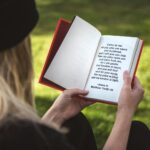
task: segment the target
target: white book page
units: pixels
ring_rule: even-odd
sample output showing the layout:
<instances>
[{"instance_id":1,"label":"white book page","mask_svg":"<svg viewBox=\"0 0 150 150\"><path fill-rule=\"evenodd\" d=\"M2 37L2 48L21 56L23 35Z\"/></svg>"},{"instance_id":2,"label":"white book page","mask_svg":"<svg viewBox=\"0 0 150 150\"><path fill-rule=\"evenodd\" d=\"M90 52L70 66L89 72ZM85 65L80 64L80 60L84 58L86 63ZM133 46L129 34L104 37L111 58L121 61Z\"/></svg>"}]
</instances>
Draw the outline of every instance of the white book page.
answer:
<instances>
[{"instance_id":1,"label":"white book page","mask_svg":"<svg viewBox=\"0 0 150 150\"><path fill-rule=\"evenodd\" d=\"M91 72L89 76L87 84L85 88L87 90L89 90L89 94L86 96L89 98L98 99L111 102L117 102L123 83L123 72L126 70L130 70L131 66L131 61L134 57L135 49L136 48L138 43L138 39L134 37L113 36L102 36L101 39L93 65Z\"/></svg>"},{"instance_id":2,"label":"white book page","mask_svg":"<svg viewBox=\"0 0 150 150\"><path fill-rule=\"evenodd\" d=\"M83 89L87 80L93 59L95 55L96 51L101 35L99 31L94 27L82 19L77 16L74 20L68 32L59 49L44 76L47 79L65 88L79 88Z\"/></svg>"}]
</instances>

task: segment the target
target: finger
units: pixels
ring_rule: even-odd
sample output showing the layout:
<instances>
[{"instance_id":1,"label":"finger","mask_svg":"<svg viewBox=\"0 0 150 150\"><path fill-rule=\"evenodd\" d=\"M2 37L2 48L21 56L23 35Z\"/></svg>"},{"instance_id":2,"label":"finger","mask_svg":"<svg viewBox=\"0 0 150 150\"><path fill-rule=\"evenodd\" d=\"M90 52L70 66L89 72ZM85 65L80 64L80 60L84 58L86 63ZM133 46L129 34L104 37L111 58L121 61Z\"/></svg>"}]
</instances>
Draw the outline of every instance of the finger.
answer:
<instances>
[{"instance_id":1,"label":"finger","mask_svg":"<svg viewBox=\"0 0 150 150\"><path fill-rule=\"evenodd\" d=\"M144 95L144 89L141 84L137 77L136 78L135 76L134 81L133 89L136 94L140 96L139 97L141 98L141 101Z\"/></svg>"},{"instance_id":2,"label":"finger","mask_svg":"<svg viewBox=\"0 0 150 150\"><path fill-rule=\"evenodd\" d=\"M82 107L85 107L93 104L97 102L95 101L84 99L80 97L77 99L80 100L82 103L83 101Z\"/></svg>"},{"instance_id":3,"label":"finger","mask_svg":"<svg viewBox=\"0 0 150 150\"><path fill-rule=\"evenodd\" d=\"M88 99L86 103L88 107L90 105L91 105L97 102L93 101L88 101Z\"/></svg>"},{"instance_id":4,"label":"finger","mask_svg":"<svg viewBox=\"0 0 150 150\"><path fill-rule=\"evenodd\" d=\"M77 89L69 89L65 91L65 92L71 96L83 95L83 96L87 95L89 91L85 90Z\"/></svg>"},{"instance_id":5,"label":"finger","mask_svg":"<svg viewBox=\"0 0 150 150\"><path fill-rule=\"evenodd\" d=\"M87 99L85 97L79 96L78 98L81 100L85 101L86 105L90 105L96 103L96 101Z\"/></svg>"},{"instance_id":6,"label":"finger","mask_svg":"<svg viewBox=\"0 0 150 150\"><path fill-rule=\"evenodd\" d=\"M124 86L128 86L131 87L131 83L132 81L128 71L125 71L123 74Z\"/></svg>"},{"instance_id":7,"label":"finger","mask_svg":"<svg viewBox=\"0 0 150 150\"><path fill-rule=\"evenodd\" d=\"M134 79L133 85L133 89L143 89L143 88L138 78L136 76Z\"/></svg>"}]
</instances>

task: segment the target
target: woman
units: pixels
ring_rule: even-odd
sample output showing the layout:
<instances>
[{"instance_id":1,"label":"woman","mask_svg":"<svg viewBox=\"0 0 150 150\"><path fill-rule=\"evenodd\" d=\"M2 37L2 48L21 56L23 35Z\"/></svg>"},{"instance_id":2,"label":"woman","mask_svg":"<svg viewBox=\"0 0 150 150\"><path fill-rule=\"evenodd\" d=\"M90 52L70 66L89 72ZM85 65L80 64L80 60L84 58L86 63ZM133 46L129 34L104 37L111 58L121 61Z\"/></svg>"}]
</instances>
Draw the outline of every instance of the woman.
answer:
<instances>
[{"instance_id":1,"label":"woman","mask_svg":"<svg viewBox=\"0 0 150 150\"><path fill-rule=\"evenodd\" d=\"M0 3L0 17L1 21L0 26L0 41L2 41L0 44L0 74L10 87L17 99L24 101L33 106L34 103L32 93L32 81L33 73L31 47L29 35L31 31L35 26L38 20L38 14L34 0L2 0ZM68 135L69 140L79 149L85 149L92 147L94 149L96 149L96 146L93 133L91 128L86 118L80 113L71 119L64 122L64 126L69 127L70 131ZM83 135L82 137L77 135L74 129L75 127ZM78 137L85 139L82 145L80 142L81 141ZM84 127L79 126L75 126L80 123ZM77 95L77 93L73 95Z\"/></svg>"},{"instance_id":2,"label":"woman","mask_svg":"<svg viewBox=\"0 0 150 150\"><path fill-rule=\"evenodd\" d=\"M33 112L30 107L15 100L24 100L30 104L32 104L32 98L31 81L32 77L31 56L30 44L28 36L30 32L34 27L38 19L38 14L35 5L34 0L26 0L22 1L18 0L2 0L0 7L1 22L0 27L0 38L1 42L0 47L1 66L0 76L2 76L2 80L5 79L0 85L3 92L1 99L3 102L1 106L1 133L1 138L0 138L2 146L6 146L5 149L9 148L9 146L13 146L13 149L22 149L24 145L27 150L31 145L34 146L30 149L46 149L50 148L48 142L52 140L51 148L59 149L64 147L60 144L65 144L64 148L64 149L68 149L65 146L68 146L70 150L72 146L78 149L96 149L94 138L90 126L85 117L81 114L77 115L81 110L83 108L92 103L82 99L79 95L84 96L89 92L77 89L67 90L58 98L50 109L44 116L41 121L45 122L50 127L54 121L58 126L64 126L70 127L70 131L68 135L68 139L71 144L65 141L63 135L52 129L53 127L45 129L45 125L42 125L40 120ZM107 141L104 149L109 149L111 146L113 149L117 149L115 146L117 142L117 137L120 137L120 134L123 135L119 144L118 148L121 149L125 149L127 145L128 136L131 123L131 119L136 107L142 96L143 92L140 84L138 84L138 80L135 80L135 85L134 89L131 89L131 85L128 84L128 88L124 88L125 90L120 97L120 103L121 103L118 107L117 117L111 134ZM128 117L127 120L127 124L124 124L124 120L122 120L122 116ZM5 107L10 109L3 109L4 102L8 102L7 107ZM132 94L134 100L133 105L130 99ZM129 79L129 75L125 75L125 81ZM118 132L121 124L123 132ZM129 98L129 101L125 101L123 97ZM127 106L130 103L132 104L129 110ZM29 132L24 132L24 129L29 129ZM79 124L78 128L73 129L78 124ZM135 94L134 96L134 91L139 91ZM80 135L78 135L76 131L79 131ZM21 140L19 135L23 135ZM14 93L7 92L12 90ZM13 104L10 100L14 99ZM16 142L20 140L21 144ZM23 142L27 140L28 144ZM3 89L7 84L7 88ZM11 135L9 131L13 131ZM125 82L125 87L128 82ZM125 96L130 94L130 97ZM81 139L78 138L82 135ZM5 80L7 83L5 86ZM11 99L8 101L5 99ZM31 131L35 131L32 134ZM15 136L16 133L19 136ZM47 138L44 136L49 136ZM29 137L33 140L27 138ZM44 134L49 133L48 135ZM48 138L52 138L51 140Z\"/></svg>"},{"instance_id":3,"label":"woman","mask_svg":"<svg viewBox=\"0 0 150 150\"><path fill-rule=\"evenodd\" d=\"M38 12L37 12L35 4L33 0L26 0L21 1L17 0L1 0L0 3L0 42L0 74L7 82L11 88L15 95L16 95L23 100L25 100L28 104L32 105L34 104L32 92L32 84L31 86L33 75L32 59L31 46L30 41L29 34L31 31L35 26L38 20Z\"/></svg>"},{"instance_id":4,"label":"woman","mask_svg":"<svg viewBox=\"0 0 150 150\"><path fill-rule=\"evenodd\" d=\"M44 116L41 121L32 109L22 101L18 101L16 96L12 92L9 87L3 79L4 78L0 77L0 136L0 148L6 150L11 148L17 150L21 149L23 150L27 149L48 150L53 149L60 150L58 149L71 150L75 147L67 141L62 133L63 132L60 128L65 121L71 118L80 112L82 108L86 107L86 102L82 99L77 99L73 96L76 96L75 92L82 95L86 95L84 91L76 89L77 90L66 90L65 93L58 98L48 112ZM138 80L135 79L133 88L131 88L131 80L129 75L126 71L124 74L124 85L121 92L119 102L118 109L114 126L110 135L104 147L104 150L122 150L134 148L132 146L132 141L129 145L128 141L129 133L131 125L133 115L143 95L143 90ZM142 145L144 150L149 149L148 145ZM142 138L146 139L144 133ZM133 145L134 147L137 145ZM138 147L135 148L138 149Z\"/></svg>"}]
</instances>

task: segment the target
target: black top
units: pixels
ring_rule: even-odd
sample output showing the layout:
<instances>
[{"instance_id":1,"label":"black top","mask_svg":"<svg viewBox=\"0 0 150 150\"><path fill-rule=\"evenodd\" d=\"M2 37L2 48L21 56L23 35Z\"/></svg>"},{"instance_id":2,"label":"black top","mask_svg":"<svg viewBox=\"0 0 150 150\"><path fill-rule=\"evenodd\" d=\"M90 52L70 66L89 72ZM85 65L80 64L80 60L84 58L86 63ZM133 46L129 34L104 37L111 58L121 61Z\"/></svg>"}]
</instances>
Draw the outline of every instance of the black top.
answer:
<instances>
[{"instance_id":1,"label":"black top","mask_svg":"<svg viewBox=\"0 0 150 150\"><path fill-rule=\"evenodd\" d=\"M3 150L11 150L9 149L16 150L73 150L73 149L68 143L64 136L60 133L53 129L46 126L42 124L26 120L17 120L13 121L9 119L10 120L7 120L1 124L0 125L0 149Z\"/></svg>"},{"instance_id":2,"label":"black top","mask_svg":"<svg viewBox=\"0 0 150 150\"><path fill-rule=\"evenodd\" d=\"M38 20L38 14L34 0L0 0L0 51L9 48L13 47L23 40L31 31L34 27L36 24Z\"/></svg>"}]
</instances>

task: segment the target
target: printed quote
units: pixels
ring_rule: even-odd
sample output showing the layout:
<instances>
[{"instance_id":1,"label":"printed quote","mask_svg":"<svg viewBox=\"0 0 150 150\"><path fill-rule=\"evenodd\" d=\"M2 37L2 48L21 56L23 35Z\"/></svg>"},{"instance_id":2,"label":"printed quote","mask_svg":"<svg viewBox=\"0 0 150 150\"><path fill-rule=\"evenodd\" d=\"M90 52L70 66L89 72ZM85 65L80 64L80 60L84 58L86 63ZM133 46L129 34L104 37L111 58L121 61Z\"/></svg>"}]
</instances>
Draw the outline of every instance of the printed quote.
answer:
<instances>
[{"instance_id":1,"label":"printed quote","mask_svg":"<svg viewBox=\"0 0 150 150\"><path fill-rule=\"evenodd\" d=\"M91 77L91 80L109 81L112 82L118 82L118 71L121 70L121 66L122 62L126 60L126 54L127 48L123 47L123 45L119 44L105 43L100 46L100 51L99 51L97 56L96 61L94 72ZM103 84L98 82L96 86L95 85L91 85L91 89L92 88L100 89L108 91L113 91L113 89L108 87L110 86L107 84Z\"/></svg>"}]
</instances>

